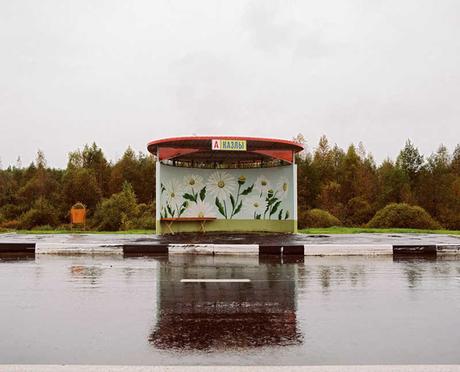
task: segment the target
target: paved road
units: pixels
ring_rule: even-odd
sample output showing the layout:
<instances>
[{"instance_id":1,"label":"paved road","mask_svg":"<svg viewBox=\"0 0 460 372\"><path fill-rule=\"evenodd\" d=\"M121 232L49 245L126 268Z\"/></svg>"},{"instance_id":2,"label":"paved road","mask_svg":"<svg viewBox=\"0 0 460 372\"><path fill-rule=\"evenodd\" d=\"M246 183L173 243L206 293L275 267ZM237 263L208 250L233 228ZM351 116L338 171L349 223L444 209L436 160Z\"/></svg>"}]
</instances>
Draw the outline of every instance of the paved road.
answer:
<instances>
[{"instance_id":1,"label":"paved road","mask_svg":"<svg viewBox=\"0 0 460 372\"><path fill-rule=\"evenodd\" d=\"M319 235L295 234L220 234L216 233L202 234L151 235L141 234L131 234L127 235L115 234L25 234L5 233L0 235L0 242L27 242L85 244L101 244L146 243L171 244L178 243L191 244L203 243L226 244L422 244L460 244L460 236L456 235L432 234L345 234Z\"/></svg>"},{"instance_id":2,"label":"paved road","mask_svg":"<svg viewBox=\"0 0 460 372\"><path fill-rule=\"evenodd\" d=\"M410 259L387 257L319 257L203 256L176 255L145 258L126 258L121 255L99 256L65 256L39 255L34 259L19 261L0 261L0 363L16 364L179 365L306 365L459 364L460 259L456 256L425 259Z\"/></svg>"},{"instance_id":3,"label":"paved road","mask_svg":"<svg viewBox=\"0 0 460 372\"><path fill-rule=\"evenodd\" d=\"M402 365L374 366L367 366L363 365L357 366L278 366L275 367L265 366L258 367L254 366L249 367L237 366L188 366L104 366L72 365L0 365L0 372L69 372L73 371L78 372L282 372L391 372L456 372L460 371L460 366L456 365L416 365L408 366Z\"/></svg>"}]
</instances>

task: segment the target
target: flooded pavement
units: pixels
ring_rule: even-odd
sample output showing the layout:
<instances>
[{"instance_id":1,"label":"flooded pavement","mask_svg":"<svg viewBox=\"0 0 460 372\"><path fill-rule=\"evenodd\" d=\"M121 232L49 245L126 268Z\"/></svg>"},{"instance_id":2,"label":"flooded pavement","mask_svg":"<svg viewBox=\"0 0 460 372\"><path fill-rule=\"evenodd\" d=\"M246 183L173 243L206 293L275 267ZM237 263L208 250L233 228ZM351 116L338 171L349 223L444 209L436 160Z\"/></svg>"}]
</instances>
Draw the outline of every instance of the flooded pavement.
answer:
<instances>
[{"instance_id":1,"label":"flooded pavement","mask_svg":"<svg viewBox=\"0 0 460 372\"><path fill-rule=\"evenodd\" d=\"M278 365L387 364L460 364L460 258L400 259L389 257L288 257L287 261L279 257L191 256L126 257L119 256L74 256L0 257L0 364L42 364L215 365ZM232 278L232 282L214 281ZM182 282L193 278L196 282Z\"/></svg>"},{"instance_id":2,"label":"flooded pavement","mask_svg":"<svg viewBox=\"0 0 460 372\"><path fill-rule=\"evenodd\" d=\"M45 244L71 244L75 245L90 244L108 244L106 245L137 243L172 244L282 244L290 245L299 244L460 244L460 235L436 234L411 234L407 233L401 234L366 233L352 234L317 234L313 235L305 234L254 233L208 233L204 234L198 233L186 233L171 235L139 234L29 234L4 233L0 235L0 242L27 242Z\"/></svg>"}]
</instances>

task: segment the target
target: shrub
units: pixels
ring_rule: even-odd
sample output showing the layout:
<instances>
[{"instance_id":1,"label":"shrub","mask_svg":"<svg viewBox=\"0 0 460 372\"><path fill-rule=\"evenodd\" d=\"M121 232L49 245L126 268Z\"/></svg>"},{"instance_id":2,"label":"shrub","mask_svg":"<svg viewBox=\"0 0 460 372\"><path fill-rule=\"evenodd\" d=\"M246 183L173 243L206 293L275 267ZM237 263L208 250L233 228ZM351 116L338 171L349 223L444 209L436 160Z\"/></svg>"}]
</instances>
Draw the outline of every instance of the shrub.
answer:
<instances>
[{"instance_id":1,"label":"shrub","mask_svg":"<svg viewBox=\"0 0 460 372\"><path fill-rule=\"evenodd\" d=\"M138 218L135 218L132 222L131 228L138 229L155 229L156 225L155 220L155 207L154 203L146 204L142 203L138 205L139 209L139 214Z\"/></svg>"},{"instance_id":2,"label":"shrub","mask_svg":"<svg viewBox=\"0 0 460 372\"><path fill-rule=\"evenodd\" d=\"M21 214L26 211L24 208L15 204L6 204L2 206L0 210L2 215L6 221L10 220L14 220L18 219Z\"/></svg>"},{"instance_id":3,"label":"shrub","mask_svg":"<svg viewBox=\"0 0 460 372\"><path fill-rule=\"evenodd\" d=\"M298 224L299 224L299 228L314 227L325 227L340 226L341 222L339 219L328 212L324 210L318 209L313 209L309 210L300 212Z\"/></svg>"},{"instance_id":4,"label":"shrub","mask_svg":"<svg viewBox=\"0 0 460 372\"><path fill-rule=\"evenodd\" d=\"M46 199L40 198L34 203L33 207L23 214L20 218L20 223L19 227L25 229L30 229L36 226L41 226L46 225L55 226L59 223L58 213Z\"/></svg>"},{"instance_id":5,"label":"shrub","mask_svg":"<svg viewBox=\"0 0 460 372\"><path fill-rule=\"evenodd\" d=\"M439 229L441 228L440 224L436 221L422 208L418 206L414 206L404 203L391 203L386 206L377 212L367 225L368 227L377 228L409 228L432 229Z\"/></svg>"},{"instance_id":6,"label":"shrub","mask_svg":"<svg viewBox=\"0 0 460 372\"><path fill-rule=\"evenodd\" d=\"M126 230L127 229L133 228L133 220L139 216L139 208L136 201L136 197L132 187L129 183L125 182L123 186L123 190L119 193L114 194L108 199L103 200L97 207L93 220L93 224L98 230L107 231L116 231L122 229Z\"/></svg>"},{"instance_id":7,"label":"shrub","mask_svg":"<svg viewBox=\"0 0 460 372\"><path fill-rule=\"evenodd\" d=\"M374 213L373 209L367 201L362 197L356 197L349 200L346 207L346 224L353 226L358 226L366 224L372 217Z\"/></svg>"},{"instance_id":8,"label":"shrub","mask_svg":"<svg viewBox=\"0 0 460 372\"><path fill-rule=\"evenodd\" d=\"M19 228L20 224L20 221L18 220L7 220L9 221L5 221L1 223L0 224L0 228L3 229L15 229Z\"/></svg>"}]
</instances>

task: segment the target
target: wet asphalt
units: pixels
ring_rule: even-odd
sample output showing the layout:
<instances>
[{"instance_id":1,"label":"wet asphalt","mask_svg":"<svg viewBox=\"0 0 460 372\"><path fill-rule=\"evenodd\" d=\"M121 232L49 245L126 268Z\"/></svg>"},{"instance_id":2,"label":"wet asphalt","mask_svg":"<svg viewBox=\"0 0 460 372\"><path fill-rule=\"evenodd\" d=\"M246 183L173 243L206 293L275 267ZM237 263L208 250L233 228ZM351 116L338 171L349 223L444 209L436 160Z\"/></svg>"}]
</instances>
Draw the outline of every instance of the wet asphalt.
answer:
<instances>
[{"instance_id":1,"label":"wet asphalt","mask_svg":"<svg viewBox=\"0 0 460 372\"><path fill-rule=\"evenodd\" d=\"M423 244L460 244L460 236L444 234L390 234L370 233L348 234L290 234L268 233L230 233L186 233L171 235L139 234L87 234L83 233L73 234L28 234L2 233L0 237L0 242L35 242L46 243L99 244L103 243L108 244L146 243L167 244L267 244L284 245L307 244Z\"/></svg>"},{"instance_id":2,"label":"wet asphalt","mask_svg":"<svg viewBox=\"0 0 460 372\"><path fill-rule=\"evenodd\" d=\"M456 257L421 259L401 259L389 257L306 257L168 256L128 258L120 256L48 256L0 258L0 363L17 364L216 365L280 365L385 364L460 364L460 259Z\"/></svg>"}]
</instances>

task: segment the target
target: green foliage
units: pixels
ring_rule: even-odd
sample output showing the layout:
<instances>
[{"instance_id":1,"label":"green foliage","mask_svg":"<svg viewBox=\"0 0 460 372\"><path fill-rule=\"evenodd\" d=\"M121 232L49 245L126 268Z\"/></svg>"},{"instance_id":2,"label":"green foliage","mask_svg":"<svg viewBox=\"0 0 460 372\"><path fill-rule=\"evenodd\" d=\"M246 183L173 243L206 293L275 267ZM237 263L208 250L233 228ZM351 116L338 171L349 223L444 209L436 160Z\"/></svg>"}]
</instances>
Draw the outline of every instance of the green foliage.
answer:
<instances>
[{"instance_id":1,"label":"green foliage","mask_svg":"<svg viewBox=\"0 0 460 372\"><path fill-rule=\"evenodd\" d=\"M72 168L65 173L63 181L63 188L64 198L69 208L78 201L86 205L90 211L94 209L96 205L102 198L102 191L99 186L96 176L93 170L85 168Z\"/></svg>"},{"instance_id":2,"label":"green foliage","mask_svg":"<svg viewBox=\"0 0 460 372\"><path fill-rule=\"evenodd\" d=\"M412 144L410 140L407 140L405 146L398 156L396 161L396 165L406 173L408 174L411 179L414 178L421 169L423 164L423 156L420 154L418 149Z\"/></svg>"},{"instance_id":3,"label":"green foliage","mask_svg":"<svg viewBox=\"0 0 460 372\"><path fill-rule=\"evenodd\" d=\"M47 225L55 227L59 224L59 220L58 213L54 207L52 206L50 202L43 198L39 198L33 205L33 207L23 214L20 218L19 227L25 229L32 229L33 227Z\"/></svg>"},{"instance_id":4,"label":"green foliage","mask_svg":"<svg viewBox=\"0 0 460 372\"><path fill-rule=\"evenodd\" d=\"M377 166L362 144L352 145L344 151L323 136L314 151L306 151L296 157L299 218L300 226L306 219L306 211L313 209L324 209L348 226L362 226L370 220L374 212L392 203L403 203L420 206L445 228L460 229L460 144L451 153L442 145L431 155L424 158L414 144L408 141L395 161L387 159ZM135 152L129 147L119 160L113 163L107 161L101 148L94 143L69 153L67 168L63 170L50 168L42 151L38 152L34 162L24 168L19 158L16 165L0 170L0 228L13 229L20 228L24 221L28 227L69 223L69 209L77 202L83 202L88 208L89 223L97 228L110 225L110 229L145 228L150 229L154 227L155 162L152 156ZM252 191L253 185L246 184L246 178L238 181L240 188L227 203L217 200L220 215L233 218L241 213L241 201ZM289 212L277 203L277 195L267 195L267 210L253 217L280 220L289 219ZM132 203L126 212L117 207L122 201L123 185L126 180L130 183L139 203ZM207 189L192 191L188 200L189 204L205 199ZM162 215L174 212L176 217L184 208L183 204L176 210L162 211ZM100 210L104 208L109 212L106 216L100 211L96 219L94 215L96 208ZM41 203L41 212L34 207ZM298 134L299 141L304 141L303 136ZM133 213L137 205L139 212Z\"/></svg>"},{"instance_id":5,"label":"green foliage","mask_svg":"<svg viewBox=\"0 0 460 372\"><path fill-rule=\"evenodd\" d=\"M360 226L365 224L372 218L373 214L373 209L369 203L363 197L359 196L349 200L346 207L346 219L347 225L352 226Z\"/></svg>"},{"instance_id":6,"label":"green foliage","mask_svg":"<svg viewBox=\"0 0 460 372\"><path fill-rule=\"evenodd\" d=\"M418 206L412 206L405 203L391 203L376 213L374 217L370 220L367 226L373 228L407 228L430 229L439 229L441 228L440 224L436 221L422 208Z\"/></svg>"},{"instance_id":7,"label":"green foliage","mask_svg":"<svg viewBox=\"0 0 460 372\"><path fill-rule=\"evenodd\" d=\"M342 225L341 221L336 217L331 214L327 211L319 209L313 209L309 210L300 212L298 222L299 228L316 227L327 227L338 226Z\"/></svg>"},{"instance_id":8,"label":"green foliage","mask_svg":"<svg viewBox=\"0 0 460 372\"><path fill-rule=\"evenodd\" d=\"M139 216L139 206L137 205L136 196L132 187L128 182L124 182L122 191L113 195L109 198L102 201L98 206L94 215L93 224L98 230L108 231L125 230L132 228L132 221Z\"/></svg>"}]
</instances>

